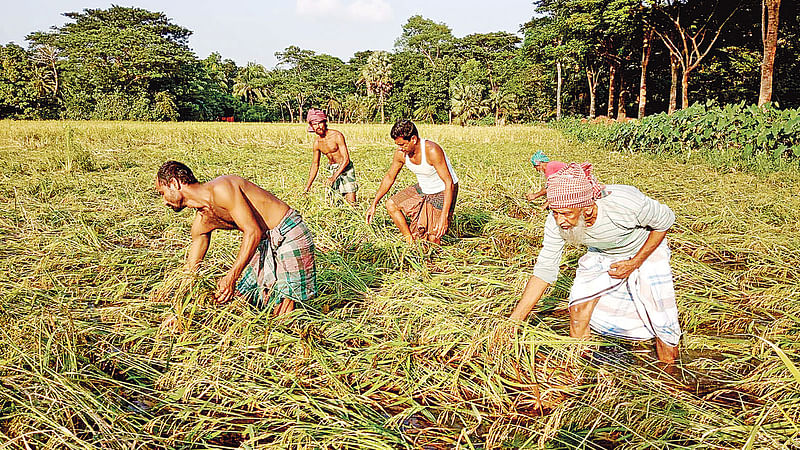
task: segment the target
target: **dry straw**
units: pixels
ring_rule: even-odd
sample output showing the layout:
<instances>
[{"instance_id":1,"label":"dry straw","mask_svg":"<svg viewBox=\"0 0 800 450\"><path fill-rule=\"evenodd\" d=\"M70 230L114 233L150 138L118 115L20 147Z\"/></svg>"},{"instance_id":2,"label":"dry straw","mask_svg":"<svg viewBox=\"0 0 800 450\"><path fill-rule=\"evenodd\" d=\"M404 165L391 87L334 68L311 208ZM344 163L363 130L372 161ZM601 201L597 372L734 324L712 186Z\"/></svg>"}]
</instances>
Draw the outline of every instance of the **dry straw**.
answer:
<instances>
[{"instance_id":1,"label":"dry straw","mask_svg":"<svg viewBox=\"0 0 800 450\"><path fill-rule=\"evenodd\" d=\"M310 160L310 138L303 125L67 122L1 122L0 127L0 283L1 287L0 448L464 448L529 447L788 448L797 445L800 428L798 365L800 234L799 174L782 172L769 176L719 172L708 167L608 152L566 141L553 130L533 127L469 128L421 125L422 133L443 145L463 181L452 230L442 247L409 247L403 244L384 211L370 227L363 222L363 210L389 164L392 148L387 126L331 125L346 135L362 188L356 209L328 202L320 185L307 198L300 195ZM596 338L593 361L577 357L583 345L567 338L566 296L580 249L568 250L561 278L531 318L513 335L505 318L518 299L540 246L544 214L521 198L542 182L525 161L537 147L556 159L594 162L602 182L632 184L673 208L679 219L669 237L684 335L681 370L665 372L646 351L650 348ZM176 214L161 205L152 188L155 170L166 158L186 161L202 180L230 172L250 178L300 210L316 235L321 296L283 322L238 301L221 307L209 302L215 281L231 263L240 237L234 233L217 233L202 273L189 278L178 271L189 241L190 212ZM176 329L161 326L170 313L180 318ZM398 188L412 181L403 173Z\"/></svg>"}]
</instances>

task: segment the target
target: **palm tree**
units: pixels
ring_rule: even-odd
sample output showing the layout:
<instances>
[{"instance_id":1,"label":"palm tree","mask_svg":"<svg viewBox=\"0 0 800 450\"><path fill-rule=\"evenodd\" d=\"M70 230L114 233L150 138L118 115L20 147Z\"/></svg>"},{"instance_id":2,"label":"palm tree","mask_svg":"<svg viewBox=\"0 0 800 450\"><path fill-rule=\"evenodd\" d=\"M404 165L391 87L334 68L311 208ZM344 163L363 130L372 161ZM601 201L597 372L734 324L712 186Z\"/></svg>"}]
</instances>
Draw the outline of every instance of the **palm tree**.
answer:
<instances>
[{"instance_id":1,"label":"palm tree","mask_svg":"<svg viewBox=\"0 0 800 450\"><path fill-rule=\"evenodd\" d=\"M503 124L504 124L506 116L513 111L517 110L516 99L515 95L502 89L498 89L490 92L489 99L489 104L495 112L495 124L496 126L501 124L501 114Z\"/></svg>"},{"instance_id":2,"label":"palm tree","mask_svg":"<svg viewBox=\"0 0 800 450\"><path fill-rule=\"evenodd\" d=\"M413 114L416 120L420 120L429 122L434 124L434 117L438 109L436 103L424 103L414 109Z\"/></svg>"},{"instance_id":3,"label":"palm tree","mask_svg":"<svg viewBox=\"0 0 800 450\"><path fill-rule=\"evenodd\" d=\"M57 64L59 57L59 53L57 48L51 45L39 45L32 51L32 59L38 65L35 69L36 82L42 85L36 89L48 91L54 95L57 95L59 90L59 73L57 68Z\"/></svg>"},{"instance_id":4,"label":"palm tree","mask_svg":"<svg viewBox=\"0 0 800 450\"><path fill-rule=\"evenodd\" d=\"M241 69L234 80L233 91L233 95L245 99L249 105L253 105L255 101L263 99L267 95L269 78L266 69L260 64L249 62L245 67Z\"/></svg>"},{"instance_id":5,"label":"palm tree","mask_svg":"<svg viewBox=\"0 0 800 450\"><path fill-rule=\"evenodd\" d=\"M453 83L451 86L451 109L454 117L459 121L460 125L464 126L470 118L477 118L490 112L490 109L487 101L482 98L482 93L483 87L479 85L469 84Z\"/></svg>"},{"instance_id":6,"label":"palm tree","mask_svg":"<svg viewBox=\"0 0 800 450\"><path fill-rule=\"evenodd\" d=\"M361 71L361 77L358 83L364 83L366 87L368 95L377 97L381 115L381 123L385 122L384 106L385 100L388 96L392 88L391 71L392 66L387 52L383 51L375 51L370 56Z\"/></svg>"}]
</instances>

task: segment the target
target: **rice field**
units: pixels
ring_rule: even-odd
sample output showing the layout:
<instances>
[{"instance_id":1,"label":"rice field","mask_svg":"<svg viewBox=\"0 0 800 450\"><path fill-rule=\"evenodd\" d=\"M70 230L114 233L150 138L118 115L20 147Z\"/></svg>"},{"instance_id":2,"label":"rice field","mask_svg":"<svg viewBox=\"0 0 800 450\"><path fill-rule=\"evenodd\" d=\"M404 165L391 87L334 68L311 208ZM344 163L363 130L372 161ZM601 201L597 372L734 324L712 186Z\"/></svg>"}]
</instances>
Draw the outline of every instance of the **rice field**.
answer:
<instances>
[{"instance_id":1,"label":"rice field","mask_svg":"<svg viewBox=\"0 0 800 450\"><path fill-rule=\"evenodd\" d=\"M309 195L301 196L311 157L311 137L304 125L207 123L0 122L0 448L86 449L193 448L394 449L593 448L799 448L800 440L800 173L790 171L764 175L723 171L704 165L609 151L565 140L555 129L523 126L472 128L420 125L421 134L442 144L461 180L454 221L441 247L405 246L384 209L368 227L363 214L391 160L390 125L330 125L345 133L361 187L357 209L328 201L320 177ZM523 196L543 185L527 158L539 147L557 160L592 161L602 182L632 184L675 210L678 220L669 237L682 330L682 361L675 369L659 366L650 347L596 337L593 358L578 358L579 344L569 338L566 299L581 249L567 250L560 278L512 340L493 340L511 325L505 320L519 298L540 247L545 214ZM186 162L202 181L224 174L239 174L271 191L302 213L315 235L321 296L283 321L238 300L220 307L210 302L215 282L233 262L241 236L234 232L216 232L202 272L192 278L179 272L188 245L192 211L177 213L163 206L152 187L156 169L168 158ZM171 312L180 315L183 332L175 333L159 326ZM405 170L393 189L410 185L413 176Z\"/></svg>"}]
</instances>

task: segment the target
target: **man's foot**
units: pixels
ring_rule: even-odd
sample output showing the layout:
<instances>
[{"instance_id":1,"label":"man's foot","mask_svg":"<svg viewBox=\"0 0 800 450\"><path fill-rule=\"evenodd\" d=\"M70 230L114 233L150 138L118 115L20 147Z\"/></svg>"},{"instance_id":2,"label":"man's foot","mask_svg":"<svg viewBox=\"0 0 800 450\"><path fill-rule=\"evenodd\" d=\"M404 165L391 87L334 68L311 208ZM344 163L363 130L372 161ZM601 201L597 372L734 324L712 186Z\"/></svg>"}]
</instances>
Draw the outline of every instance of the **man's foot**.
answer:
<instances>
[{"instance_id":1,"label":"man's foot","mask_svg":"<svg viewBox=\"0 0 800 450\"><path fill-rule=\"evenodd\" d=\"M284 299L281 303L276 306L273 311L273 316L279 317L287 314L291 312L295 309L295 304L294 300L288 299Z\"/></svg>"},{"instance_id":2,"label":"man's foot","mask_svg":"<svg viewBox=\"0 0 800 450\"><path fill-rule=\"evenodd\" d=\"M660 362L668 364L674 364L675 360L679 358L679 351L677 346L671 346L665 343L656 337L655 344L656 353Z\"/></svg>"}]
</instances>

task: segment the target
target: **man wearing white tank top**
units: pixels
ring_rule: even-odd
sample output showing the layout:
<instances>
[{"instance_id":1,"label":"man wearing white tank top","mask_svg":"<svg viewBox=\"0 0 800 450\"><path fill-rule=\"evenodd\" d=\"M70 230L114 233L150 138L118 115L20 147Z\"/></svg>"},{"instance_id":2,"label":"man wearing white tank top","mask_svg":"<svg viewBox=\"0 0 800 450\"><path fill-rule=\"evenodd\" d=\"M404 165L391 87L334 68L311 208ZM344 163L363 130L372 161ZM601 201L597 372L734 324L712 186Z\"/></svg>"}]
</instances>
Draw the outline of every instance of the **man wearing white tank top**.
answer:
<instances>
[{"instance_id":1,"label":"man wearing white tank top","mask_svg":"<svg viewBox=\"0 0 800 450\"><path fill-rule=\"evenodd\" d=\"M366 220L368 224L372 222L377 204L388 193L401 169L404 165L416 175L417 183L397 193L386 201L386 207L392 219L409 244L418 238L439 244L451 221L458 192L458 179L448 158L441 147L434 142L420 138L416 126L410 120L398 120L391 129L391 135L397 146L390 168L379 186L375 198L366 213Z\"/></svg>"}]
</instances>

